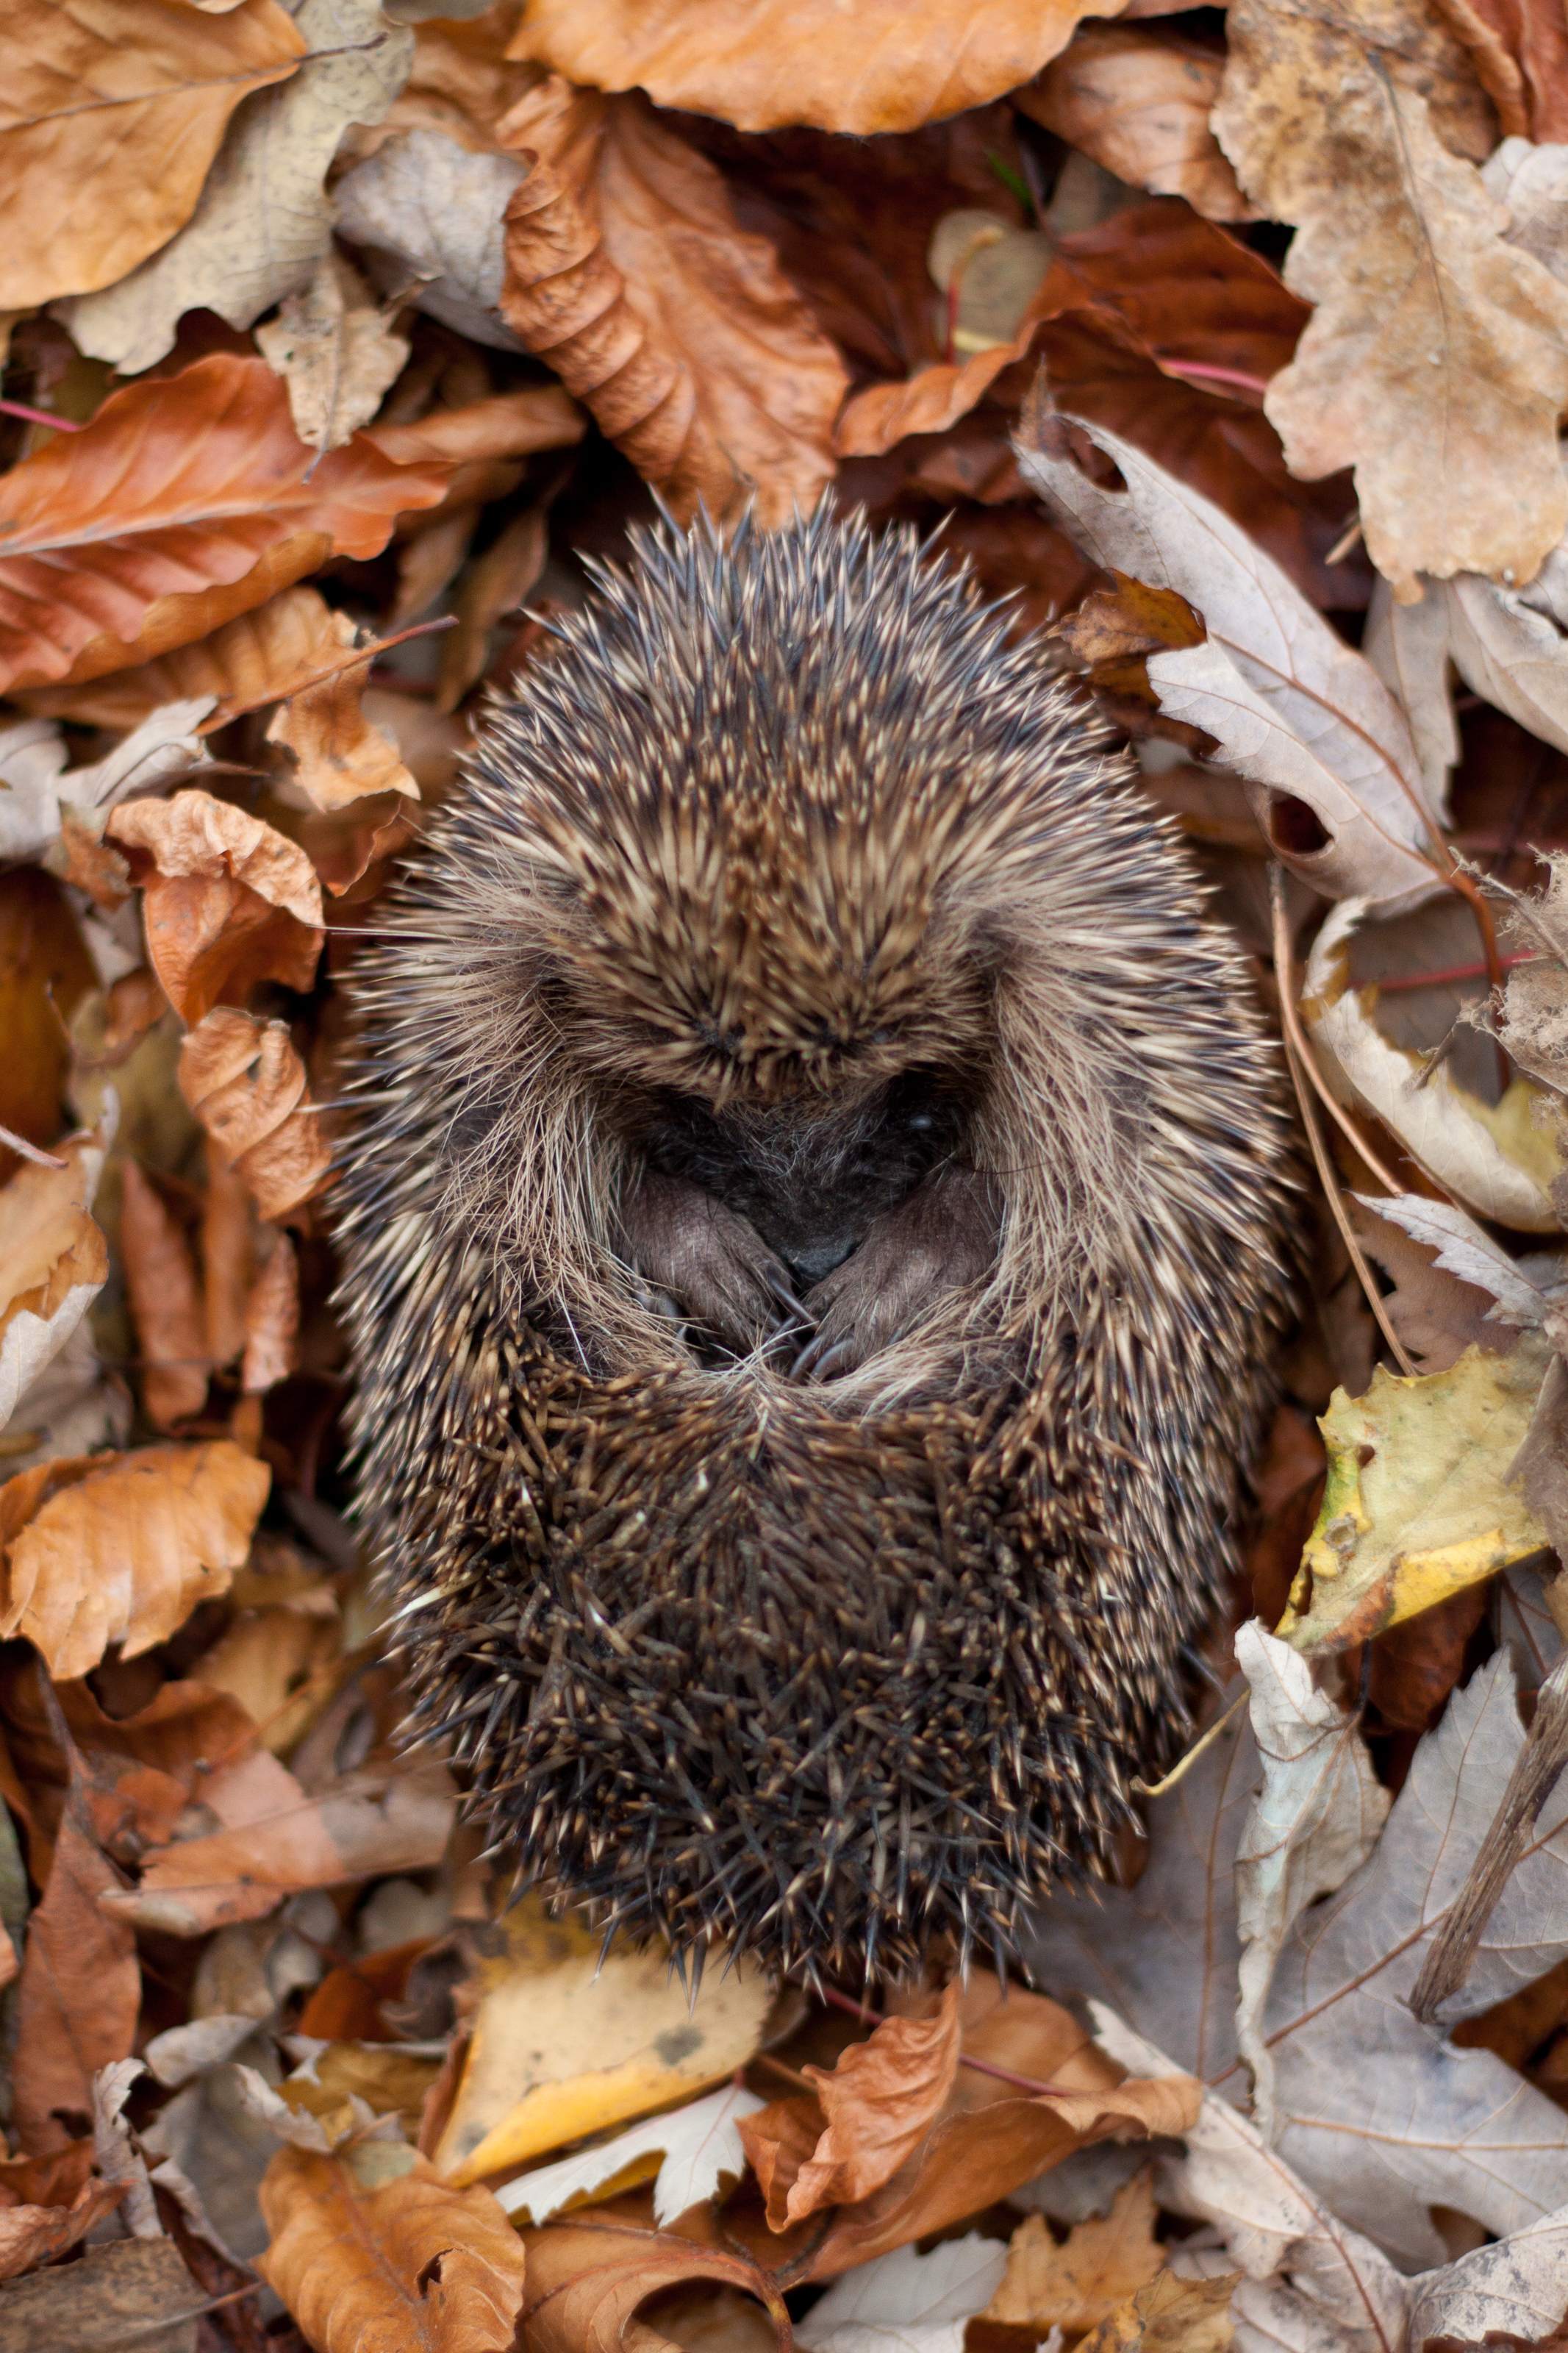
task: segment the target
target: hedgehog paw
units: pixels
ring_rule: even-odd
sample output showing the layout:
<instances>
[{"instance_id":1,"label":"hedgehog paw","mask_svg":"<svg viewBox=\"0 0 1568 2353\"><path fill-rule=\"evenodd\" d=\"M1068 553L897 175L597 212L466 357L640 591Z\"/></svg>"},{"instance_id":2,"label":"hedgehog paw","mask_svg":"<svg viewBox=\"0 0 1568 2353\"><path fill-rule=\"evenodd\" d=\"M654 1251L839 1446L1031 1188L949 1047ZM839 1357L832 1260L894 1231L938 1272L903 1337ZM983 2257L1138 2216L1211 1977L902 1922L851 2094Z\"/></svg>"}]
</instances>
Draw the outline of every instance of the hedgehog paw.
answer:
<instances>
[{"instance_id":1,"label":"hedgehog paw","mask_svg":"<svg viewBox=\"0 0 1568 2353\"><path fill-rule=\"evenodd\" d=\"M655 1292L668 1295L687 1321L742 1355L790 1324L799 1329L810 1319L792 1288L786 1270L746 1219L690 1182L650 1173L632 1190L622 1209L623 1246L629 1261Z\"/></svg>"},{"instance_id":2,"label":"hedgehog paw","mask_svg":"<svg viewBox=\"0 0 1568 2353\"><path fill-rule=\"evenodd\" d=\"M932 1172L898 1208L874 1220L858 1250L807 1293L805 1304L818 1329L793 1366L794 1377L821 1382L852 1371L910 1330L939 1295L978 1281L994 1263L999 1241L1000 1207L989 1180L971 1170L949 1166Z\"/></svg>"}]
</instances>

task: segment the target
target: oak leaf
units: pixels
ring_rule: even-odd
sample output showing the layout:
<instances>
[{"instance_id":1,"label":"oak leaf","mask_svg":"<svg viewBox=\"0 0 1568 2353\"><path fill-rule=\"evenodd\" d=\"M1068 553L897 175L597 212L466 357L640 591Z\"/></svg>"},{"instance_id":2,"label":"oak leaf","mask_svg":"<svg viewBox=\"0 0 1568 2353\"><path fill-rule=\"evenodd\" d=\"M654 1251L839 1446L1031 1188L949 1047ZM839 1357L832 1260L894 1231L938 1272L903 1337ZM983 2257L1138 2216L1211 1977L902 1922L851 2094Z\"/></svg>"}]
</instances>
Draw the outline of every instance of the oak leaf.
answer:
<instances>
[{"instance_id":1,"label":"oak leaf","mask_svg":"<svg viewBox=\"0 0 1568 2353\"><path fill-rule=\"evenodd\" d=\"M7 83L0 121L5 157L1 219L0 310L23 311L120 280L188 220L233 112L248 95L292 75L308 44L278 0L246 0L216 19L169 0L37 0L14 11L7 24Z\"/></svg>"},{"instance_id":2,"label":"oak leaf","mask_svg":"<svg viewBox=\"0 0 1568 2353\"><path fill-rule=\"evenodd\" d=\"M849 11L828 0L753 0L738 9L728 0L679 0L653 10L635 0L534 0L509 51L604 90L646 90L658 105L711 114L751 132L801 123L857 134L906 131L984 104L1026 82L1065 45L1086 9L1074 0L865 0Z\"/></svg>"},{"instance_id":3,"label":"oak leaf","mask_svg":"<svg viewBox=\"0 0 1568 2353\"><path fill-rule=\"evenodd\" d=\"M1368 552L1403 602L1420 597L1420 575L1444 578L1466 570L1528 581L1568 526L1568 493L1558 458L1558 423L1568 403L1568 290L1537 259L1508 241L1510 212L1489 193L1476 167L1445 144L1427 99L1389 69L1399 29L1387 0L1354 0L1348 10L1279 11L1260 0L1242 0L1228 19L1228 66L1215 127L1248 194L1271 216L1297 226L1285 269L1287 283L1317 306L1292 363L1272 384L1266 405L1295 471L1311 478L1353 464Z\"/></svg>"},{"instance_id":4,"label":"oak leaf","mask_svg":"<svg viewBox=\"0 0 1568 2353\"><path fill-rule=\"evenodd\" d=\"M416 2152L399 2143L366 2138L330 2155L292 2147L279 2149L262 2181L259 2200L271 2240L257 2268L290 2310L317 2353L394 2353L416 2344L432 2353L507 2353L513 2343L524 2282L524 2247L488 2190L455 2190Z\"/></svg>"},{"instance_id":5,"label":"oak leaf","mask_svg":"<svg viewBox=\"0 0 1568 2353\"><path fill-rule=\"evenodd\" d=\"M216 354L165 378L138 381L110 396L81 432L59 436L11 470L0 486L0 686L7 688L89 678L146 661L203 636L318 567L332 554L367 559L384 549L400 513L437 504L450 480L450 464L392 459L365 433L321 459L293 431L284 385L260 357Z\"/></svg>"},{"instance_id":6,"label":"oak leaf","mask_svg":"<svg viewBox=\"0 0 1568 2353\"><path fill-rule=\"evenodd\" d=\"M602 428L683 516L702 501L714 515L727 514L752 493L764 524L811 508L833 474L832 426L848 381L842 364L764 240L740 229L721 174L637 96L606 99L552 78L513 107L498 135L531 166L508 205L502 313L528 344L593 411Z\"/></svg>"},{"instance_id":7,"label":"oak leaf","mask_svg":"<svg viewBox=\"0 0 1568 2353\"><path fill-rule=\"evenodd\" d=\"M140 1388L144 1409L154 1428L165 1431L199 1412L206 1398L209 1375L205 1314L193 1254L182 1223L137 1162L128 1159L123 1166L120 1241L129 1301L140 1354Z\"/></svg>"},{"instance_id":8,"label":"oak leaf","mask_svg":"<svg viewBox=\"0 0 1568 2353\"><path fill-rule=\"evenodd\" d=\"M1014 96L1019 109L1133 187L1184 197L1205 218L1238 222L1256 217L1208 124L1225 66L1221 52L1163 29L1090 23L1084 25L1037 79Z\"/></svg>"},{"instance_id":9,"label":"oak leaf","mask_svg":"<svg viewBox=\"0 0 1568 2353\"><path fill-rule=\"evenodd\" d=\"M224 1592L245 1554L271 1480L268 1468L226 1440L191 1446L154 1446L109 1460L46 1499L7 1546L0 1633L31 1640L56 1677L65 1681L91 1672L113 1643L131 1656L171 1636L203 1599ZM0 1490L0 1507L20 1481Z\"/></svg>"},{"instance_id":10,"label":"oak leaf","mask_svg":"<svg viewBox=\"0 0 1568 2353\"><path fill-rule=\"evenodd\" d=\"M242 995L264 977L303 991L311 986L324 935L320 884L305 853L269 826L235 805L194 789L178 792L168 800L144 799L121 807L111 816L105 832L131 856L132 873L142 885L148 955L166 994L184 1021L196 1025L225 996Z\"/></svg>"},{"instance_id":11,"label":"oak leaf","mask_svg":"<svg viewBox=\"0 0 1568 2353\"><path fill-rule=\"evenodd\" d=\"M264 1218L281 1219L311 1197L323 1184L331 1164L331 1149L310 1102L304 1066L282 1021L261 1022L231 1008L218 1008L208 1013L183 1041L179 1072L181 1091L221 1155L244 1179Z\"/></svg>"}]
</instances>

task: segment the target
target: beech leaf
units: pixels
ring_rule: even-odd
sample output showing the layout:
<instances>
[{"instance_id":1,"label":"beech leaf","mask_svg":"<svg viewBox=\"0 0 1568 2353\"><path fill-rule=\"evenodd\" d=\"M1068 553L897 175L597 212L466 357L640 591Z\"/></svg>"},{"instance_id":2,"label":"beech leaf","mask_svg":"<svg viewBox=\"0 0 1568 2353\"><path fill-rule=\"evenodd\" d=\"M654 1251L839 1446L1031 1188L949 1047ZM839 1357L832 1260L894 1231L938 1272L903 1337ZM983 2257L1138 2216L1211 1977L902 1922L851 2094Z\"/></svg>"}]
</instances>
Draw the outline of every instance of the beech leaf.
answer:
<instances>
[{"instance_id":1,"label":"beech leaf","mask_svg":"<svg viewBox=\"0 0 1568 2353\"><path fill-rule=\"evenodd\" d=\"M506 258L502 216L528 166L514 156L476 152L438 130L420 128L400 132L340 179L333 194L340 234L392 259L401 280L416 276L415 304L436 320L486 345L509 351L524 348L500 311Z\"/></svg>"},{"instance_id":2,"label":"beech leaf","mask_svg":"<svg viewBox=\"0 0 1568 2353\"><path fill-rule=\"evenodd\" d=\"M299 1207L323 1186L331 1163L331 1147L310 1100L303 1064L282 1021L261 1022L231 1008L218 1008L208 1013L183 1041L179 1070L181 1092L225 1160L244 1179L264 1218L279 1219Z\"/></svg>"},{"instance_id":3,"label":"beech leaf","mask_svg":"<svg viewBox=\"0 0 1568 2353\"><path fill-rule=\"evenodd\" d=\"M109 1257L104 1237L89 1212L103 1160L105 1138L97 1132L72 1137L56 1155L65 1165L58 1169L24 1164L0 1191L0 1429L5 1429L31 1384L70 1339L108 1275Z\"/></svg>"},{"instance_id":4,"label":"beech leaf","mask_svg":"<svg viewBox=\"0 0 1568 2353\"><path fill-rule=\"evenodd\" d=\"M1037 80L1015 96L1016 105L1129 185L1154 193L1183 196L1203 216L1221 222L1257 217L1209 126L1209 116L1219 91L1224 59L1210 47L1143 25L1107 25L1087 22Z\"/></svg>"}]
</instances>

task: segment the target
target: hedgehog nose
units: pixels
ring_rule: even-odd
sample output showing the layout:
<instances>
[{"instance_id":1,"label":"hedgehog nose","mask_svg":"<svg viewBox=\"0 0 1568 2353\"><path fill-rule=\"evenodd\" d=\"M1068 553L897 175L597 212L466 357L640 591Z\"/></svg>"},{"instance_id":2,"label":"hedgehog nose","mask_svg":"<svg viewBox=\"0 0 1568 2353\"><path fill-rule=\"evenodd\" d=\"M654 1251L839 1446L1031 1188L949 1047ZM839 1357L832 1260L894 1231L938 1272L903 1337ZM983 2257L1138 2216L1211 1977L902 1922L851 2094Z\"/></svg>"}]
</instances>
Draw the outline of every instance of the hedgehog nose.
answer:
<instances>
[{"instance_id":1,"label":"hedgehog nose","mask_svg":"<svg viewBox=\"0 0 1568 2353\"><path fill-rule=\"evenodd\" d=\"M808 1287L816 1283L843 1262L852 1252L856 1244L856 1235L850 1233L815 1240L808 1245L795 1248L782 1253L796 1286Z\"/></svg>"}]
</instances>

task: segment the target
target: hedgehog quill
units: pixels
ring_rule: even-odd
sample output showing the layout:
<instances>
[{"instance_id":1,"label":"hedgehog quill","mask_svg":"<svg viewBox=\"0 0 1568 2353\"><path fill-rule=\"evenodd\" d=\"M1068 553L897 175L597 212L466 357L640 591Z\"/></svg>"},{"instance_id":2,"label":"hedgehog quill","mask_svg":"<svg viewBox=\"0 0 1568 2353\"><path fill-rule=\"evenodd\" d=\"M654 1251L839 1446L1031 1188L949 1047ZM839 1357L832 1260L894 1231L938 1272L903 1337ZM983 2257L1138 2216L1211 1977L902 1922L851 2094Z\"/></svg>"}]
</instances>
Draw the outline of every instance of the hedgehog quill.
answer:
<instances>
[{"instance_id":1,"label":"hedgehog quill","mask_svg":"<svg viewBox=\"0 0 1568 2353\"><path fill-rule=\"evenodd\" d=\"M774 534L649 533L493 718L364 961L342 1223L363 1512L401 1611L420 1729L450 1739L503 1858L605 1926L694 1956L717 1936L784 1974L897 1978L940 1936L1006 1961L1027 1905L1102 1866L1138 1777L1168 1762L1187 1728L1185 1655L1233 1568L1237 1504L1288 1305L1289 1143L1273 1061L1237 952L1209 918L1188 860L1074 687L907 533L879 538L823 513Z\"/></svg>"}]
</instances>

